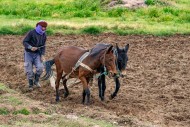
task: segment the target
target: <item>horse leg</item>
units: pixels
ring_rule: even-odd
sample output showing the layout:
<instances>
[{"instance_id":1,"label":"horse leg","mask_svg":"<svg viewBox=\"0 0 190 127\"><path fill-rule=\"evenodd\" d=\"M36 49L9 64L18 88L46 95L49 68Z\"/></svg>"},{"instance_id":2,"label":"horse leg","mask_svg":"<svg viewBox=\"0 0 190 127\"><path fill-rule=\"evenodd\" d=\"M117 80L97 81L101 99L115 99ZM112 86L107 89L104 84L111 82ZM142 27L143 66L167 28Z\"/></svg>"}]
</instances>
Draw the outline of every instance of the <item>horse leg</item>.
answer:
<instances>
[{"instance_id":1,"label":"horse leg","mask_svg":"<svg viewBox=\"0 0 190 127\"><path fill-rule=\"evenodd\" d=\"M110 99L113 99L117 94L119 90L120 86L119 78L117 77L118 78L114 78L116 85L115 90L113 94L111 94Z\"/></svg>"},{"instance_id":2,"label":"horse leg","mask_svg":"<svg viewBox=\"0 0 190 127\"><path fill-rule=\"evenodd\" d=\"M90 103L90 92L89 87L86 91L87 99L87 105L91 104ZM91 79L90 77L88 78L87 79L87 88L89 85L89 83Z\"/></svg>"},{"instance_id":3,"label":"horse leg","mask_svg":"<svg viewBox=\"0 0 190 127\"><path fill-rule=\"evenodd\" d=\"M85 99L86 93L84 89L82 95L83 96L82 103L83 105L85 103Z\"/></svg>"},{"instance_id":4,"label":"horse leg","mask_svg":"<svg viewBox=\"0 0 190 127\"><path fill-rule=\"evenodd\" d=\"M66 84L67 80L66 78L65 80L65 77L66 75L62 77L63 84L64 86L64 91L65 89L64 94L64 98L66 98L69 94L69 92Z\"/></svg>"},{"instance_id":5,"label":"horse leg","mask_svg":"<svg viewBox=\"0 0 190 127\"><path fill-rule=\"evenodd\" d=\"M98 79L98 83L99 93L99 97L102 101L102 86L101 75Z\"/></svg>"},{"instance_id":6,"label":"horse leg","mask_svg":"<svg viewBox=\"0 0 190 127\"><path fill-rule=\"evenodd\" d=\"M105 75L101 75L99 79L98 80L99 94L99 98L100 96L101 101L104 101L104 95L106 87L105 80Z\"/></svg>"},{"instance_id":7,"label":"horse leg","mask_svg":"<svg viewBox=\"0 0 190 127\"><path fill-rule=\"evenodd\" d=\"M86 90L85 88L86 97L87 95L87 100L86 104L89 105L90 103L90 91L88 87Z\"/></svg>"},{"instance_id":8,"label":"horse leg","mask_svg":"<svg viewBox=\"0 0 190 127\"><path fill-rule=\"evenodd\" d=\"M85 101L85 96L87 96L87 100L86 104L89 105L90 101L90 91L88 87L88 81L85 77L81 77L78 79L80 79L83 85L83 98L82 102L84 105Z\"/></svg>"},{"instance_id":9,"label":"horse leg","mask_svg":"<svg viewBox=\"0 0 190 127\"><path fill-rule=\"evenodd\" d=\"M57 70L57 75L56 84L56 102L60 101L59 100L59 86L60 80L62 76L62 72L59 72L59 74Z\"/></svg>"},{"instance_id":10,"label":"horse leg","mask_svg":"<svg viewBox=\"0 0 190 127\"><path fill-rule=\"evenodd\" d=\"M101 79L102 81L102 89L101 87L102 91L102 95L101 93L102 97L101 100L104 101L104 96L106 88L105 77L105 75L102 75Z\"/></svg>"}]
</instances>

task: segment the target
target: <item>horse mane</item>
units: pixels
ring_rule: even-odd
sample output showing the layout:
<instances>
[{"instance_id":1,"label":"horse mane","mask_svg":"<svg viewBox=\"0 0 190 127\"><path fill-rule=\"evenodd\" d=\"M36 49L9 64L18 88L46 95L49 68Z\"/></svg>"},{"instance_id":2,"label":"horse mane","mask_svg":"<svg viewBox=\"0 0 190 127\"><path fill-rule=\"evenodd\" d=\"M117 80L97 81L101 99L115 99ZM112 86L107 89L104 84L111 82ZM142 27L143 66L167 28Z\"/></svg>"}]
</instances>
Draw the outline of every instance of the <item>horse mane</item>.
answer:
<instances>
[{"instance_id":1,"label":"horse mane","mask_svg":"<svg viewBox=\"0 0 190 127\"><path fill-rule=\"evenodd\" d=\"M92 48L89 55L93 56L94 57L99 54L99 52L113 45L109 44L106 44L100 43L102 44L97 44L93 47L95 48Z\"/></svg>"}]
</instances>

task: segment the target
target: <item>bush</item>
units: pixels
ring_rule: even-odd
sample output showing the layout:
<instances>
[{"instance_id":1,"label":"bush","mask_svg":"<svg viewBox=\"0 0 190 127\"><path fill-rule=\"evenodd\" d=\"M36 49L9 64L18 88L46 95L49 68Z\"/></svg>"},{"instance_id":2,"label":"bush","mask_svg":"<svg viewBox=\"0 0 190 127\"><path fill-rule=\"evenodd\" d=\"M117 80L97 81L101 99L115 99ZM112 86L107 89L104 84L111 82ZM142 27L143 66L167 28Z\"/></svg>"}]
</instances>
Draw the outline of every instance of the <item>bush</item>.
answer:
<instances>
[{"instance_id":1,"label":"bush","mask_svg":"<svg viewBox=\"0 0 190 127\"><path fill-rule=\"evenodd\" d=\"M2 27L1 29L0 27L0 34L3 35L10 34L14 35L16 33L11 29L13 28L8 27L10 28L6 27Z\"/></svg>"},{"instance_id":2,"label":"bush","mask_svg":"<svg viewBox=\"0 0 190 127\"><path fill-rule=\"evenodd\" d=\"M164 13L167 13L171 14L175 16L180 16L178 15L182 12L178 9L177 9L170 7L164 7L163 10Z\"/></svg>"},{"instance_id":3,"label":"bush","mask_svg":"<svg viewBox=\"0 0 190 127\"><path fill-rule=\"evenodd\" d=\"M190 12L190 11L183 11L183 13L182 11L178 17L178 22L183 23L190 23L190 14L189 16Z\"/></svg>"},{"instance_id":4,"label":"bush","mask_svg":"<svg viewBox=\"0 0 190 127\"><path fill-rule=\"evenodd\" d=\"M100 2L99 0L75 0L73 3L74 7L78 10L87 10L96 11L100 10L100 5L101 7Z\"/></svg>"},{"instance_id":5,"label":"bush","mask_svg":"<svg viewBox=\"0 0 190 127\"><path fill-rule=\"evenodd\" d=\"M34 28L28 25L23 26L22 24L22 27L17 26L19 27L17 28L21 28L20 34L22 34L26 33Z\"/></svg>"},{"instance_id":6,"label":"bush","mask_svg":"<svg viewBox=\"0 0 190 127\"><path fill-rule=\"evenodd\" d=\"M127 9L121 8L115 8L108 11L108 16L111 17L122 17L120 16L124 15L125 12L127 12Z\"/></svg>"},{"instance_id":7,"label":"bush","mask_svg":"<svg viewBox=\"0 0 190 127\"><path fill-rule=\"evenodd\" d=\"M156 18L160 16L161 15L158 9L154 8L150 8L148 12L149 17L152 18Z\"/></svg>"},{"instance_id":8,"label":"bush","mask_svg":"<svg viewBox=\"0 0 190 127\"><path fill-rule=\"evenodd\" d=\"M156 0L145 0L145 4L150 5L155 5L156 4Z\"/></svg>"},{"instance_id":9,"label":"bush","mask_svg":"<svg viewBox=\"0 0 190 127\"><path fill-rule=\"evenodd\" d=\"M47 35L53 35L53 33L54 33L52 29L48 28L46 31Z\"/></svg>"},{"instance_id":10,"label":"bush","mask_svg":"<svg viewBox=\"0 0 190 127\"><path fill-rule=\"evenodd\" d=\"M169 14L165 15L160 16L160 18L156 21L161 22L170 21L174 20L173 16Z\"/></svg>"},{"instance_id":11,"label":"bush","mask_svg":"<svg viewBox=\"0 0 190 127\"><path fill-rule=\"evenodd\" d=\"M8 115L10 112L5 108L0 108L0 115Z\"/></svg>"},{"instance_id":12,"label":"bush","mask_svg":"<svg viewBox=\"0 0 190 127\"><path fill-rule=\"evenodd\" d=\"M89 17L93 16L93 12L91 11L86 10L83 10L75 12L73 16L76 17L81 17L79 18L85 17Z\"/></svg>"},{"instance_id":13,"label":"bush","mask_svg":"<svg viewBox=\"0 0 190 127\"><path fill-rule=\"evenodd\" d=\"M34 28L29 25L21 24L14 26L4 26L0 28L0 34L3 35L8 34L17 35L21 34L19 35L27 33L28 31L33 29Z\"/></svg>"},{"instance_id":14,"label":"bush","mask_svg":"<svg viewBox=\"0 0 190 127\"><path fill-rule=\"evenodd\" d=\"M90 26L92 27L87 27L83 29L82 28L82 33L91 34L96 34L94 35L99 34L103 31L99 28L94 26Z\"/></svg>"},{"instance_id":15,"label":"bush","mask_svg":"<svg viewBox=\"0 0 190 127\"><path fill-rule=\"evenodd\" d=\"M30 113L27 109L23 108L25 109L18 110L13 112L14 115L21 114L25 115L29 115Z\"/></svg>"}]
</instances>

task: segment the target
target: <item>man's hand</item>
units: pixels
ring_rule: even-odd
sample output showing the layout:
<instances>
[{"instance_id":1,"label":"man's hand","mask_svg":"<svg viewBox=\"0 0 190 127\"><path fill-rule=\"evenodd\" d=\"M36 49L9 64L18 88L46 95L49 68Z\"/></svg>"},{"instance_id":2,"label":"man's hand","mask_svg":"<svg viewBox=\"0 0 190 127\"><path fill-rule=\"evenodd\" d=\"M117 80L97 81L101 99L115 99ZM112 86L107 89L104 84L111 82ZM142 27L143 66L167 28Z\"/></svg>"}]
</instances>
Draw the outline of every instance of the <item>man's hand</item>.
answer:
<instances>
[{"instance_id":1,"label":"man's hand","mask_svg":"<svg viewBox=\"0 0 190 127\"><path fill-rule=\"evenodd\" d=\"M35 47L32 47L31 50L33 51L35 51L39 48Z\"/></svg>"},{"instance_id":2,"label":"man's hand","mask_svg":"<svg viewBox=\"0 0 190 127\"><path fill-rule=\"evenodd\" d=\"M43 54L41 57L41 62L44 62L45 60L45 58Z\"/></svg>"}]
</instances>

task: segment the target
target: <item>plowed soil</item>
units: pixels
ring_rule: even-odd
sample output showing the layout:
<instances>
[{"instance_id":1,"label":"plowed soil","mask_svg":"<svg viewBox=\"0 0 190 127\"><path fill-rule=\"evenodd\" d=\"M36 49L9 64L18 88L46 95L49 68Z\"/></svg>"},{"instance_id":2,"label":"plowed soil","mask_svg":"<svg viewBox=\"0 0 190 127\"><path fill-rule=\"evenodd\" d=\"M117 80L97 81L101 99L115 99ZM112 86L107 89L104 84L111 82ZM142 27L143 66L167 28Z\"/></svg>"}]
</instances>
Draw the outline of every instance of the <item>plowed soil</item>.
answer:
<instances>
[{"instance_id":1,"label":"plowed soil","mask_svg":"<svg viewBox=\"0 0 190 127\"><path fill-rule=\"evenodd\" d=\"M94 79L93 83L91 86L91 106L86 106L81 104L82 96L82 84L75 85L69 88L70 94L67 98L63 98L63 93L61 96L61 101L57 104L59 108L55 110L59 113L66 114L73 113L82 116L88 116L92 118L109 121L120 126L168 126L172 127L177 126L183 126L187 127L190 126L190 36L186 35L178 35L163 37L133 35L129 36L119 36L112 34L104 34L100 35L57 35L48 37L46 52L46 60L51 59L60 47L66 45L73 45L82 47L88 49L97 43L117 43L121 47L128 43L130 44L128 55L129 59L127 67L127 74L124 78L120 78L121 86L117 96L113 100L109 100L109 96L114 90L114 83L113 79L106 78L107 82L106 97L104 103L99 99L98 94L97 79ZM27 92L27 83L23 65L23 51L22 41L25 36L0 36L0 82L4 83L12 89L15 89L24 95L36 100L55 105L55 92L50 85L49 81L41 81L42 87L31 92Z\"/></svg>"}]
</instances>

